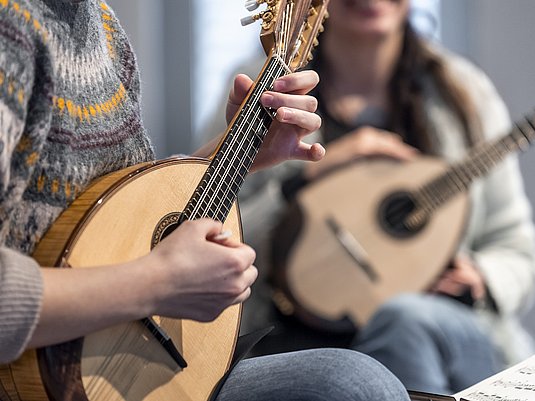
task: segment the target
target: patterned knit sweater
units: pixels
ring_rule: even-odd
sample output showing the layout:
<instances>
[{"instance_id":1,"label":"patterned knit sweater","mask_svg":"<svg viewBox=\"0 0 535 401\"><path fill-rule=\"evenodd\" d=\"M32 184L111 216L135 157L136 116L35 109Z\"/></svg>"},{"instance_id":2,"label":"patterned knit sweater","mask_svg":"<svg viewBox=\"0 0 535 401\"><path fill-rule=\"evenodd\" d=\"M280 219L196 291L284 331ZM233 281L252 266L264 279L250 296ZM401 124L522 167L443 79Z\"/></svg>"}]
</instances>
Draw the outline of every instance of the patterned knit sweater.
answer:
<instances>
[{"instance_id":1,"label":"patterned knit sweater","mask_svg":"<svg viewBox=\"0 0 535 401\"><path fill-rule=\"evenodd\" d=\"M112 10L100 0L0 0L0 363L16 358L24 349L38 320L42 293L42 283L39 267L29 256L42 236L58 216L93 179L108 172L153 158L153 152L140 119L139 79L136 61L129 43Z\"/></svg>"}]
</instances>

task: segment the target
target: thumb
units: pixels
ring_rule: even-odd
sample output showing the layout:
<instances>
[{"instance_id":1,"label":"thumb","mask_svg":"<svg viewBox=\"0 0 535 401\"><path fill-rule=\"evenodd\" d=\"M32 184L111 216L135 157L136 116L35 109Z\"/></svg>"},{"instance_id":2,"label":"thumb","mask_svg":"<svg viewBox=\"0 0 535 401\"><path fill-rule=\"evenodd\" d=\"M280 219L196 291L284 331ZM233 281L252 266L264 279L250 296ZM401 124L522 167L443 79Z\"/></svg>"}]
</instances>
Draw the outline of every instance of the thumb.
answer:
<instances>
[{"instance_id":1,"label":"thumb","mask_svg":"<svg viewBox=\"0 0 535 401\"><path fill-rule=\"evenodd\" d=\"M235 77L233 87L229 94L229 102L237 106L241 104L247 94L253 83L253 82L247 75L239 74Z\"/></svg>"},{"instance_id":2,"label":"thumb","mask_svg":"<svg viewBox=\"0 0 535 401\"><path fill-rule=\"evenodd\" d=\"M191 222L196 225L196 226L199 231L200 235L206 239L213 237L221 233L223 225L222 223L216 220L205 218L195 220Z\"/></svg>"}]
</instances>

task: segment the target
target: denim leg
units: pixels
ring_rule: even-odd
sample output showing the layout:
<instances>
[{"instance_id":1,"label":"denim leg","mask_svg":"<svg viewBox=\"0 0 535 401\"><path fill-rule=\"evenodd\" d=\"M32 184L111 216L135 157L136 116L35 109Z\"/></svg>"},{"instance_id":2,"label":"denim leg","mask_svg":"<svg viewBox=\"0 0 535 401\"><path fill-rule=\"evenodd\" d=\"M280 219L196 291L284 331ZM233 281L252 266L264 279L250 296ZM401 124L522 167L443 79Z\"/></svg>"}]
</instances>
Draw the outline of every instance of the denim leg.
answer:
<instances>
[{"instance_id":1,"label":"denim leg","mask_svg":"<svg viewBox=\"0 0 535 401\"><path fill-rule=\"evenodd\" d=\"M479 327L476 314L472 309L452 299L443 296L426 294L407 294L396 298L384 305L360 333L354 344L353 348L373 357L382 363L396 375L408 389L447 394L455 393L495 373L503 368L499 362L498 352L487 335Z\"/></svg>"},{"instance_id":2,"label":"denim leg","mask_svg":"<svg viewBox=\"0 0 535 401\"><path fill-rule=\"evenodd\" d=\"M310 350L265 356L243 360L233 369L216 400L221 401L385 401L409 401L406 391L398 379L379 363L371 358L354 351L330 348Z\"/></svg>"}]
</instances>

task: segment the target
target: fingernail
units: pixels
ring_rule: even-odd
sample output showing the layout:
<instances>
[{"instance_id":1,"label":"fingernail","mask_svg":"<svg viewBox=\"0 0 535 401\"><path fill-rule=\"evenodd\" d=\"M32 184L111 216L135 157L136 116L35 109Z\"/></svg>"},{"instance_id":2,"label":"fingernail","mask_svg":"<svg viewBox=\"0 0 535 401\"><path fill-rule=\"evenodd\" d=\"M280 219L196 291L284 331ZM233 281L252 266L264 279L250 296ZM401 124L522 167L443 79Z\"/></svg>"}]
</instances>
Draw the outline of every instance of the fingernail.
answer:
<instances>
[{"instance_id":1,"label":"fingernail","mask_svg":"<svg viewBox=\"0 0 535 401\"><path fill-rule=\"evenodd\" d=\"M262 104L267 107L269 107L273 106L274 102L274 96L268 93L264 93L262 96Z\"/></svg>"},{"instance_id":2,"label":"fingernail","mask_svg":"<svg viewBox=\"0 0 535 401\"><path fill-rule=\"evenodd\" d=\"M212 237L212 241L218 242L216 241L222 241L231 237L232 236L232 232L229 230L225 230L220 233Z\"/></svg>"},{"instance_id":3,"label":"fingernail","mask_svg":"<svg viewBox=\"0 0 535 401\"><path fill-rule=\"evenodd\" d=\"M284 122L288 121L293 113L294 112L290 109L284 108L279 108L277 112L277 116L279 117L279 121Z\"/></svg>"},{"instance_id":4,"label":"fingernail","mask_svg":"<svg viewBox=\"0 0 535 401\"><path fill-rule=\"evenodd\" d=\"M276 91L284 91L286 88L286 82L282 80L276 80L273 85L273 89Z\"/></svg>"}]
</instances>

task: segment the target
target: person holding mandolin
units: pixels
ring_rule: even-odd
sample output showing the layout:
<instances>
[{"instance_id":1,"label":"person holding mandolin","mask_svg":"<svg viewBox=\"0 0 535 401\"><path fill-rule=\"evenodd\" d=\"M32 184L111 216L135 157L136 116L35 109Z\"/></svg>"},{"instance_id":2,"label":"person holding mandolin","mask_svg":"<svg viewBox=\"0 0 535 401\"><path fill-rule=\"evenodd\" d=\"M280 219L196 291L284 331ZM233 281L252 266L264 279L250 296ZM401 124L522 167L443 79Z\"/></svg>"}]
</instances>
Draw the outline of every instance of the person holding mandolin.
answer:
<instances>
[{"instance_id":1,"label":"person holding mandolin","mask_svg":"<svg viewBox=\"0 0 535 401\"><path fill-rule=\"evenodd\" d=\"M310 67L320 74L320 83L315 90L323 123L318 139L326 146L326 157L314 164L287 164L276 173L264 172L249 183L254 190L241 203L243 213L251 207L259 222L245 218L245 231L259 255L268 249L265 232L274 226L288 199L292 200L320 178L328 182L330 172L349 164L357 164L368 156L384 156L399 160L398 169L427 155L454 162L464 156L469 148L506 134L511 130L511 122L504 103L487 76L470 62L423 38L410 23L410 0L332 0L329 5L330 16ZM535 270L534 235L530 206L524 192L520 171L515 157L509 157L482 178L474 181L469 190L470 210L459 246L431 285L420 292L400 294L386 301L365 325L359 327L347 346L372 356L389 368L408 389L448 394L458 391L533 353L533 341L519 323L520 314L529 308L533 296ZM369 187L354 188L352 216L347 216L348 221L363 208L358 198L365 198L374 185L381 185L380 178L370 176ZM325 287L333 278L336 262L324 261L315 272ZM280 338L300 335L303 326L294 327L278 314ZM275 299L280 311L297 314L300 304L287 306L295 299ZM341 287L352 280L342 276L337 292L331 294L332 299L340 297ZM401 251L387 256L399 260L404 257ZM324 343L330 336L320 336L313 345ZM319 294L311 290L310 298L318 302ZM309 283L314 277L302 275L303 282ZM277 282L277 290L290 284ZM305 313L305 327L312 311ZM359 283L353 282L355 292L359 291ZM426 250L432 255L439 248ZM267 267L258 259L260 269ZM406 177L409 183L418 177ZM302 231L310 228L302 223ZM347 252L338 251L348 259Z\"/></svg>"},{"instance_id":2,"label":"person holding mandolin","mask_svg":"<svg viewBox=\"0 0 535 401\"><path fill-rule=\"evenodd\" d=\"M129 176L136 173L136 168L156 174L146 163L155 157L140 114L140 84L135 56L117 18L104 0L1 0L0 9L0 363L0 389L0 400L27 399L23 392L45 385L48 396L58 399L85 399L106 384L98 379L115 356L124 361L106 380L127 381L128 389L111 388L96 399L179 399L171 392L167 397L151 398L151 391L173 380L173 375L187 374L194 352L183 354L179 335L171 348L163 317L210 323L230 307L246 300L257 274L253 249L222 232L222 223L208 217L186 221L166 236L161 236L153 250L134 259L76 269L74 249L67 249L60 268L40 264L31 256L54 223L72 203L86 195L89 184L106 182L103 175L126 168ZM408 400L407 394L400 382L378 362L358 352L337 349L309 351L243 360L233 368L216 400ZM302 139L320 126L320 119L315 113L317 101L307 93L319 83L317 73L305 70L276 78L272 89L261 94L262 105L276 111L269 133L251 168L256 171L289 159L319 161L325 152L321 144L307 145ZM124 341L116 343L109 355L91 354L81 365L78 354L67 354L68 344L84 343L84 355L91 351L90 333L113 332L115 327L125 327ZM14 386L10 381L36 348L40 359L60 348L59 358L76 359L58 369L53 365L25 372ZM229 96L227 116L235 114L253 83L247 76L239 75ZM106 362L92 375L70 387L68 372L75 365L77 379L100 357ZM139 347L123 353L121 347L128 346L127 330L142 327L142 321L149 330L137 339ZM46 384L47 377L32 378L40 369L60 370L57 382ZM208 157L216 148L222 137L198 150L193 156ZM144 356L142 369L130 371L148 343L158 345ZM119 238L96 250L96 256L124 245ZM156 366L158 385L148 386L143 374ZM119 219L109 218L103 230L114 231ZM95 205L104 211L107 199L100 199ZM132 224L130 231L136 231L135 217L126 219ZM154 361L164 348L168 351L159 362ZM192 386L209 374L205 369ZM134 388L137 393L130 398L126 393ZM113 191L122 191L121 181ZM106 337L96 344L106 346Z\"/></svg>"}]
</instances>

